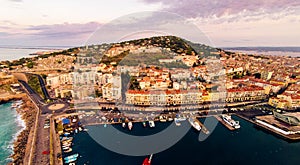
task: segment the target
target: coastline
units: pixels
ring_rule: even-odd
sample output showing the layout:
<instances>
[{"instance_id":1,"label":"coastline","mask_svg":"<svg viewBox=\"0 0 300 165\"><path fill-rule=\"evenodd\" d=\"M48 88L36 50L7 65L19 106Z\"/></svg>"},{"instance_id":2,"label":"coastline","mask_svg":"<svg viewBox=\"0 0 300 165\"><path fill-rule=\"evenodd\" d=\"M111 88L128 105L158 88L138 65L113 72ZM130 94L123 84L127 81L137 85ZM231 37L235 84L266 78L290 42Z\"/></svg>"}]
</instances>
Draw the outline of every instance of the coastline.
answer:
<instances>
[{"instance_id":1,"label":"coastline","mask_svg":"<svg viewBox=\"0 0 300 165\"><path fill-rule=\"evenodd\" d=\"M27 144L30 140L30 136L29 135L33 127L36 114L36 110L35 108L27 96L25 95L27 97L22 97L22 99L18 99L23 101L21 105L17 108L16 109L17 115L18 125L23 127L24 128L19 131L18 131L13 139L14 140L13 145L13 153L9 157L13 160L8 164L24 164L23 162L25 158L25 155L28 154L28 148ZM15 97L14 100L18 100Z\"/></svg>"},{"instance_id":2,"label":"coastline","mask_svg":"<svg viewBox=\"0 0 300 165\"><path fill-rule=\"evenodd\" d=\"M4 96L0 96L0 104L9 103L7 102L13 101L22 100L22 98L23 98L27 95L24 93L20 93L22 94L7 94L9 95L2 97Z\"/></svg>"}]
</instances>

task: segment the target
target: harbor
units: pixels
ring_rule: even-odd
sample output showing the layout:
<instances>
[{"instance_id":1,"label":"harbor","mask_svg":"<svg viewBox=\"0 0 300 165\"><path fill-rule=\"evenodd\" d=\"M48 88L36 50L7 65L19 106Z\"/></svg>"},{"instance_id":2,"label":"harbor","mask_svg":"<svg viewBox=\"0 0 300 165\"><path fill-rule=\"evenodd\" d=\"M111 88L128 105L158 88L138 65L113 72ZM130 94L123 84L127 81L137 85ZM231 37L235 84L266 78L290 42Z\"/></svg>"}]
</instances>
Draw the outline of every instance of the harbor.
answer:
<instances>
[{"instance_id":1,"label":"harbor","mask_svg":"<svg viewBox=\"0 0 300 165\"><path fill-rule=\"evenodd\" d=\"M290 125L287 123L280 121L273 116L275 115L267 115L257 116L254 118L250 118L245 115L239 114L237 116L245 120L254 124L259 127L272 133L273 134L289 141L299 141L300 139L300 126L298 125L293 125L295 126ZM299 112L295 113L287 113L291 115L299 116L300 114Z\"/></svg>"},{"instance_id":2,"label":"harbor","mask_svg":"<svg viewBox=\"0 0 300 165\"><path fill-rule=\"evenodd\" d=\"M257 160L264 160L265 163L270 164L295 163L299 161L298 157L296 156L299 151L296 143L282 143L282 140L262 131L258 131L252 124L244 120L240 120L240 124L246 129L242 129L233 132L219 124L208 139L202 143L197 140L198 133L192 129L187 133L183 139L167 150L159 153L154 153L152 160L152 165L169 164L184 164L187 160L191 160L190 163L202 162L202 164L217 164L221 162L227 164L231 163L236 164L241 162L239 160L225 159L231 156L234 151L240 159L247 159L247 161L242 164L249 165L262 163ZM108 150L94 141L88 133L89 132L80 132L73 135L73 150L71 155L77 153L80 155L75 164L123 164L124 160L128 164L142 164L143 160L150 155L140 156L128 156L119 154ZM148 125L146 130L141 123L136 123L130 133L137 135L142 135L146 132L150 132L163 129L169 126L170 122L155 122L155 129L149 129ZM128 132L128 129L123 129L121 124L116 124L112 127ZM111 129L111 126L103 127L103 126L99 129ZM292 151L291 155L287 155L283 154L287 151ZM178 159L170 159L170 154L171 154ZM213 158L213 154L218 155L218 160ZM295 156L295 159L287 159L291 156ZM206 148L200 150L198 148ZM196 157L194 155L202 155ZM261 139L258 142L257 138Z\"/></svg>"}]
</instances>

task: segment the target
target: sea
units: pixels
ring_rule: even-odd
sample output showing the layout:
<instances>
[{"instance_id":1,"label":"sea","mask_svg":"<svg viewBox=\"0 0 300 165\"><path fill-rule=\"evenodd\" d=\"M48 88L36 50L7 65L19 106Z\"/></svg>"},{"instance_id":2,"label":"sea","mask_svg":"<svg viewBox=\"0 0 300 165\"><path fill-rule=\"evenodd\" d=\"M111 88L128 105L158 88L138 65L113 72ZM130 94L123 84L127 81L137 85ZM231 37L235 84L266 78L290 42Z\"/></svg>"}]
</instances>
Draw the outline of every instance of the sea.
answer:
<instances>
[{"instance_id":1,"label":"sea","mask_svg":"<svg viewBox=\"0 0 300 165\"><path fill-rule=\"evenodd\" d=\"M8 157L13 153L13 143L16 139L19 133L25 128L25 124L21 117L16 111L16 109L12 108L12 102L9 102L4 104L0 104L0 164L3 165L8 163L12 160Z\"/></svg>"},{"instance_id":2,"label":"sea","mask_svg":"<svg viewBox=\"0 0 300 165\"><path fill-rule=\"evenodd\" d=\"M294 165L300 163L300 142L290 142L276 136L269 132L255 126L255 125L233 115L233 119L240 121L241 128L235 131L230 131L220 123L218 123L217 127L212 131L210 136L205 141L199 141L198 138L199 133L192 127L183 138L171 147L163 151L153 155L152 165L236 165L240 164L247 165L261 164L268 165ZM112 129L112 125L105 128L102 124L97 126L90 126L87 132L81 132L74 135L73 146L73 152L68 154L80 153L76 164L83 165L141 165L144 159L150 155L140 156L129 156L116 153L107 149L92 139L88 132L94 127L101 127L100 132L101 134L101 129ZM156 127L151 130L148 128L144 128L141 123L134 123L133 129L129 133L138 136L138 134L142 135L149 131L166 129L169 125L175 123L166 123L156 122ZM123 129L121 125L115 125L114 127L120 130ZM166 136L165 139L160 139L163 141L171 137ZM149 144L149 147L153 147L153 144Z\"/></svg>"},{"instance_id":3,"label":"sea","mask_svg":"<svg viewBox=\"0 0 300 165\"><path fill-rule=\"evenodd\" d=\"M53 47L50 46L46 47L37 47L39 46L31 47L26 47L8 46L0 46L0 61L12 60L16 60L25 57L32 57L35 55L30 55L38 52L42 52L52 50L59 50L68 48L70 48L66 46L58 47L59 46Z\"/></svg>"}]
</instances>

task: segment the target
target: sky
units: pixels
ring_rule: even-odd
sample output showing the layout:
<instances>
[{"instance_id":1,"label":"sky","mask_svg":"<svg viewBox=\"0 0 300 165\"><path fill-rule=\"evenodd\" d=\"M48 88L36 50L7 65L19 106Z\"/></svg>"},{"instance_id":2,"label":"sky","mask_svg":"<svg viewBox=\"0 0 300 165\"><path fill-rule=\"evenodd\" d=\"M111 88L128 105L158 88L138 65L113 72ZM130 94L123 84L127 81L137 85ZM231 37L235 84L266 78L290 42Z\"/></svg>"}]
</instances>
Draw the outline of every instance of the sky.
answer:
<instances>
[{"instance_id":1,"label":"sky","mask_svg":"<svg viewBox=\"0 0 300 165\"><path fill-rule=\"evenodd\" d=\"M107 27L114 22L123 22L124 24L117 26L123 28L112 29L108 32L101 34L104 39L112 34L123 34L119 38L129 35L125 33L133 33L132 29L139 30L146 30L147 27L155 26L172 28L171 23L165 19L173 19L165 15L171 15L180 17L181 21L185 20L197 27L209 40L208 44L218 47L257 46L300 46L300 0L294 0L200 0L97 0L44 0L40 1L32 0L0 0L0 46L10 45L23 46L76 46L83 45L102 27ZM202 40L197 40L194 31L179 27L177 23L172 34L184 33L187 39L197 42L202 42ZM139 20L143 12L163 12L150 18L148 17L144 20L134 24L126 19ZM121 29L126 29L126 32L116 33ZM163 28L168 33L167 28Z\"/></svg>"}]
</instances>

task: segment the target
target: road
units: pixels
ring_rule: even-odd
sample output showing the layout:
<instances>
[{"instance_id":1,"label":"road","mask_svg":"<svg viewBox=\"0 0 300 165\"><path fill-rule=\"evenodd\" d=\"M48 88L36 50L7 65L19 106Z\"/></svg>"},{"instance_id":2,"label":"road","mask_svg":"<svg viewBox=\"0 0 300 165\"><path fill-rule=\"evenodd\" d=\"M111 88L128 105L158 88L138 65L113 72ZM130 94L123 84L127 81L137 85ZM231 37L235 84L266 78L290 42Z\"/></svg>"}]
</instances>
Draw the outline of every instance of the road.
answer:
<instances>
[{"instance_id":1,"label":"road","mask_svg":"<svg viewBox=\"0 0 300 165\"><path fill-rule=\"evenodd\" d=\"M44 154L42 153L45 152L49 152L50 150L50 129L54 129L52 128L44 128L45 120L52 114L59 114L63 113L68 106L68 103L58 100L55 101L49 104L45 103L44 99L42 99L40 95L35 92L25 81L19 80L20 83L27 93L35 105L39 108L40 114L38 114L36 126L35 134L33 138L35 142L32 144L34 145L33 150L31 154L32 156L31 161L33 165L46 165L50 164L50 155ZM58 110L54 111L50 110L49 107L57 103L61 104L65 104L65 106ZM48 93L44 83L42 79L40 82L42 89L44 89L45 94L46 98L51 99ZM56 158L55 156L54 161L57 162ZM56 153L59 153L59 151L55 150ZM56 139L54 139L55 141L56 143Z\"/></svg>"}]
</instances>

